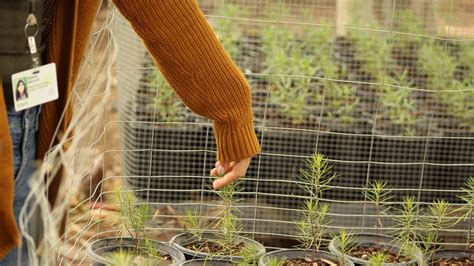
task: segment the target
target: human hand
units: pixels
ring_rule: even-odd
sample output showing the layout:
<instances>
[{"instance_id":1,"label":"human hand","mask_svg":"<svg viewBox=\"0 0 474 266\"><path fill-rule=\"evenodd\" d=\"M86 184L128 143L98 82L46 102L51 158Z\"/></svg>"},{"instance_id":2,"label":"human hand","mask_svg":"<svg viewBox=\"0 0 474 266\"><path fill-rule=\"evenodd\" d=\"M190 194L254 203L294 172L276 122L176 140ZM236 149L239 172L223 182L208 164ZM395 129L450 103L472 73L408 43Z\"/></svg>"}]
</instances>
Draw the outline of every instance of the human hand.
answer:
<instances>
[{"instance_id":1,"label":"human hand","mask_svg":"<svg viewBox=\"0 0 474 266\"><path fill-rule=\"evenodd\" d=\"M217 161L215 167L210 171L211 176L215 176L220 177L213 181L213 189L219 189L225 186L230 184L235 181L239 178L245 175L251 161L251 157L240 160L228 163Z\"/></svg>"}]
</instances>

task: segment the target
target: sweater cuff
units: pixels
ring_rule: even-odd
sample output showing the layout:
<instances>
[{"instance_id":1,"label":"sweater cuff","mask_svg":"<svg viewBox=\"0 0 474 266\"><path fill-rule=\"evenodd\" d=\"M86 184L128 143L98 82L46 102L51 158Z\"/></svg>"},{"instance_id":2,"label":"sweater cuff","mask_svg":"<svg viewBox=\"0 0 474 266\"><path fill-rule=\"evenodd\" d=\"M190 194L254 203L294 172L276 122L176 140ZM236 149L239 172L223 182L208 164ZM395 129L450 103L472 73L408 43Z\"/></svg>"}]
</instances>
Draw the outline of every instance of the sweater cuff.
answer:
<instances>
[{"instance_id":1,"label":"sweater cuff","mask_svg":"<svg viewBox=\"0 0 474 266\"><path fill-rule=\"evenodd\" d=\"M224 124L218 122L214 122L214 132L218 149L218 153L217 160L223 162L227 162L238 161L247 158L252 157L260 152L260 146L252 122L242 126L230 128Z\"/></svg>"}]
</instances>

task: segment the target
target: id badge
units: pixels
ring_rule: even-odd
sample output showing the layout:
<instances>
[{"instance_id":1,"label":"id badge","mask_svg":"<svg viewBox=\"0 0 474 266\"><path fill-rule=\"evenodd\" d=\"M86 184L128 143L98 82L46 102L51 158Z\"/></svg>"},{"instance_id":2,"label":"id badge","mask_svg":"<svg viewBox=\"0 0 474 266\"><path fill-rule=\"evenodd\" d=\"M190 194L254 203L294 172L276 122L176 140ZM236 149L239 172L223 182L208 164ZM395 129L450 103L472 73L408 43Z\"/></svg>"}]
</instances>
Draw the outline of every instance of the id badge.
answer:
<instances>
[{"instance_id":1,"label":"id badge","mask_svg":"<svg viewBox=\"0 0 474 266\"><path fill-rule=\"evenodd\" d=\"M52 63L17 73L11 75L13 94L14 106L16 111L20 111L58 99L58 89L55 63Z\"/></svg>"}]
</instances>

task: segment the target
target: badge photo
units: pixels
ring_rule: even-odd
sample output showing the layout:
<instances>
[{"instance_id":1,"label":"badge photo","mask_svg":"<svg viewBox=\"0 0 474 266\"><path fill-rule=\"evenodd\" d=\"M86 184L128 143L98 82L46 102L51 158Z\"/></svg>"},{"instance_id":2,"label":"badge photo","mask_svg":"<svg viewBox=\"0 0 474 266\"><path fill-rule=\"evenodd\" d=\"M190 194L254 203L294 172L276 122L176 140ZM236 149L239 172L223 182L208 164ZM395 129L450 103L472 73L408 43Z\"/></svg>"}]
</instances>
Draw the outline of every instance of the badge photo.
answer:
<instances>
[{"instance_id":1,"label":"badge photo","mask_svg":"<svg viewBox=\"0 0 474 266\"><path fill-rule=\"evenodd\" d=\"M16 102L21 101L28 99L28 87L26 78L19 78L14 84L16 85L15 96L15 100Z\"/></svg>"}]
</instances>

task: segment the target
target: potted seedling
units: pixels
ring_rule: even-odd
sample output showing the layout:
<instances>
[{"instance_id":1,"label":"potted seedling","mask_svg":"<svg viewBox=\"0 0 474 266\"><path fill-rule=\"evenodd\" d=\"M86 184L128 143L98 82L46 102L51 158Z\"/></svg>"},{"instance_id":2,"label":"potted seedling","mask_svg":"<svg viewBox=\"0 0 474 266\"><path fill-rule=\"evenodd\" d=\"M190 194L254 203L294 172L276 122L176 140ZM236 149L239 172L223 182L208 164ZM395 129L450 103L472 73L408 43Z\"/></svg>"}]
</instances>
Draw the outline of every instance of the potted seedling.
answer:
<instances>
[{"instance_id":1,"label":"potted seedling","mask_svg":"<svg viewBox=\"0 0 474 266\"><path fill-rule=\"evenodd\" d=\"M456 210L451 205L451 204L443 199L437 199L428 206L420 222L422 230L421 239L421 247L423 254L424 263L430 265L435 265L436 261L435 253L441 250L440 244L442 240L441 232L446 229L453 227L458 222L454 216Z\"/></svg>"},{"instance_id":2,"label":"potted seedling","mask_svg":"<svg viewBox=\"0 0 474 266\"><path fill-rule=\"evenodd\" d=\"M334 121L336 122L331 124L330 129L338 130L343 129L348 130L349 127L353 125L356 121L354 114L357 113L360 101L355 92L356 92L355 87L352 85L345 83L336 82L328 80L326 83L325 98L325 109L328 121L330 123L329 121Z\"/></svg>"},{"instance_id":3,"label":"potted seedling","mask_svg":"<svg viewBox=\"0 0 474 266\"><path fill-rule=\"evenodd\" d=\"M188 210L186 212L186 222L185 233L179 234L172 238L170 243L184 253L188 259L202 258L207 259L229 260L235 262L249 261L249 265L265 253L265 248L258 242L246 237L241 236L242 225L240 219L237 215L238 210L236 204L237 203L236 194L241 191L240 186L242 181L239 180L219 190L213 190L220 198L222 202L222 209L217 213L216 218L207 224L198 217L197 214Z\"/></svg>"},{"instance_id":4,"label":"potted seedling","mask_svg":"<svg viewBox=\"0 0 474 266\"><path fill-rule=\"evenodd\" d=\"M461 51L459 60L452 55L446 44L440 44L435 41L430 41L423 44L420 50L419 57L421 69L426 76L425 85L428 90L437 90L436 97L445 108L446 112L455 119L449 119L445 118L436 122L441 126L444 131L448 132L453 129L456 129L462 133L474 130L472 122L474 115L472 108L472 102L474 98L474 93L472 89L474 85L472 77L472 70L466 72L462 78L458 76L459 68L458 61L470 70L472 63L467 64L463 54L466 50L468 51L473 50L463 45L460 49ZM458 123L452 123L452 121L458 121Z\"/></svg>"},{"instance_id":5,"label":"potted seedling","mask_svg":"<svg viewBox=\"0 0 474 266\"><path fill-rule=\"evenodd\" d=\"M297 36L290 28L282 26L277 27L271 26L263 29L262 34L262 41L265 54L264 73L269 74L270 90L269 101L272 106L276 107L276 111L281 115L276 122L281 123L289 123L292 125L297 125L308 122L310 113L308 109L308 101L314 89L314 84L311 77L315 74L317 68L315 55L308 54L306 44L297 40Z\"/></svg>"},{"instance_id":6,"label":"potted seedling","mask_svg":"<svg viewBox=\"0 0 474 266\"><path fill-rule=\"evenodd\" d=\"M154 68L148 67L141 82L142 85L133 99L135 103L128 106L136 112L132 114L126 114L125 120L134 122L121 123L123 140L120 147L127 152L121 153L121 161L125 182L131 189L136 190L135 195L139 198L151 202L160 202L177 196L173 189L157 193L155 189L159 189L174 183L178 176L201 175L202 169L196 165L202 165L202 159L199 153L179 153L170 151L183 150L200 150L206 148L206 139L213 143L213 137L209 135L211 126L206 126L202 124L196 124L200 118L190 112L179 98L160 72ZM200 181L194 180L195 182L189 181L181 184L180 189L190 189L199 185ZM175 163L181 161L188 161L188 167L181 167ZM181 197L192 197L182 193Z\"/></svg>"},{"instance_id":7,"label":"potted seedling","mask_svg":"<svg viewBox=\"0 0 474 266\"><path fill-rule=\"evenodd\" d=\"M183 104L178 97L174 91L161 73L155 68L152 69L147 79L149 88L153 88L149 93L150 100L151 104L148 105L149 111L151 116L156 116L153 118L157 121L166 122L177 122L184 121L184 118L186 110Z\"/></svg>"},{"instance_id":8,"label":"potted seedling","mask_svg":"<svg viewBox=\"0 0 474 266\"><path fill-rule=\"evenodd\" d=\"M428 237L429 239L433 239L433 242L440 242L440 231L443 229L452 227L460 221L453 215L458 212L464 212L460 220L468 220L468 231L466 237L466 246L465 250L445 250L439 249L437 245L428 245L425 249L427 263L430 265L474 265L474 252L470 249L473 245L472 233L474 214L474 177L469 177L465 183L465 185L462 189L464 194L461 198L465 204L454 211L446 201L439 201L430 206L430 213L434 217L425 222L425 228L432 230Z\"/></svg>"},{"instance_id":9,"label":"potted seedling","mask_svg":"<svg viewBox=\"0 0 474 266\"><path fill-rule=\"evenodd\" d=\"M381 234L383 228L382 219L390 209L389 202L392 197L391 190L384 181L375 180L369 183L369 186L365 187L363 191L366 198L375 208L375 220L374 225L375 233L363 233L353 234L355 244L350 253L347 257L357 265L367 265L383 263L382 265L416 265L419 258L412 254L405 253L403 243L393 237ZM329 249L335 254L342 256L341 245L340 247L341 235L332 239L329 245Z\"/></svg>"},{"instance_id":10,"label":"potted seedling","mask_svg":"<svg viewBox=\"0 0 474 266\"><path fill-rule=\"evenodd\" d=\"M407 195L402 198L402 202L396 210L396 215L394 219L395 223L395 237L401 245L401 253L405 254L408 257L414 257L421 258L422 256L421 251L418 245L419 235L417 224L418 224L419 204L414 196L409 196Z\"/></svg>"},{"instance_id":11,"label":"potted seedling","mask_svg":"<svg viewBox=\"0 0 474 266\"><path fill-rule=\"evenodd\" d=\"M191 266L194 265L199 266L197 265L222 266L226 266L230 265L241 266L256 265L255 258L255 250L254 250L250 248L245 248L241 254L242 260L236 261L222 259L214 258L195 259L189 260L179 265L187 265Z\"/></svg>"},{"instance_id":12,"label":"potted seedling","mask_svg":"<svg viewBox=\"0 0 474 266\"><path fill-rule=\"evenodd\" d=\"M392 126L398 127L396 132L401 131L402 134L410 136L416 135L417 132L415 128L419 123L415 115L415 110L416 102L410 96L410 91L414 84L408 80L406 69L403 73L396 73L394 77L386 77L387 86L384 86L381 95L381 102L383 106L383 110L382 114L384 114Z\"/></svg>"},{"instance_id":13,"label":"potted seedling","mask_svg":"<svg viewBox=\"0 0 474 266\"><path fill-rule=\"evenodd\" d=\"M473 42L462 42L460 45L460 51L459 60L460 60L462 64L464 69L466 69L465 73L464 74L464 80L470 81L472 85L473 82L474 84L474 44L471 43Z\"/></svg>"},{"instance_id":14,"label":"potted seedling","mask_svg":"<svg viewBox=\"0 0 474 266\"><path fill-rule=\"evenodd\" d=\"M302 208L302 216L297 225L300 245L300 249L291 249L274 251L266 254L259 260L259 265L272 265L282 263L281 265L354 265L344 257L339 257L324 251L320 250L322 240L329 222L327 218L327 214L330 206L322 202L323 192L330 188L330 183L336 176L332 171L332 167L322 154L314 154L312 157L306 160L306 167L300 170L300 188L308 194L308 198L305 201Z\"/></svg>"},{"instance_id":15,"label":"potted seedling","mask_svg":"<svg viewBox=\"0 0 474 266\"><path fill-rule=\"evenodd\" d=\"M92 260L92 265L96 266L103 265L177 265L185 260L184 254L174 247L166 243L157 241L147 238L146 233L146 224L151 215L151 210L149 205L138 201L132 193L122 192L117 193L119 215L118 216L118 225L120 229L116 237L99 239L93 242L88 246L87 251ZM122 236L127 233L129 236Z\"/></svg>"},{"instance_id":16,"label":"potted seedling","mask_svg":"<svg viewBox=\"0 0 474 266\"><path fill-rule=\"evenodd\" d=\"M474 240L473 234L474 224L474 176L470 176L466 181L464 186L461 190L465 193L464 194L461 198L464 202L465 204L462 208L465 212L464 218L468 220L468 233L466 237L466 250L467 250L473 246Z\"/></svg>"}]
</instances>

